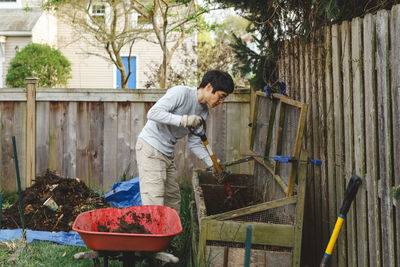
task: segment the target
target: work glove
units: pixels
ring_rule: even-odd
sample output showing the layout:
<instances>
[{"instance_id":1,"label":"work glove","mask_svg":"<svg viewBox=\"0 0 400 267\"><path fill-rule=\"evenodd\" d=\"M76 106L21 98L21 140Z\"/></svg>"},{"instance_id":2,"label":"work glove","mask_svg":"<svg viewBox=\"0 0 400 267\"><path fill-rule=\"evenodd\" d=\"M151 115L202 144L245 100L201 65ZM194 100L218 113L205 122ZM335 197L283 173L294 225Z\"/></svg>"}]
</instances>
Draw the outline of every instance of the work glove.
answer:
<instances>
[{"instance_id":1,"label":"work glove","mask_svg":"<svg viewBox=\"0 0 400 267\"><path fill-rule=\"evenodd\" d=\"M196 128L201 125L202 121L202 117L201 117L197 115L183 115L181 119L180 125L184 127L187 127Z\"/></svg>"}]
</instances>

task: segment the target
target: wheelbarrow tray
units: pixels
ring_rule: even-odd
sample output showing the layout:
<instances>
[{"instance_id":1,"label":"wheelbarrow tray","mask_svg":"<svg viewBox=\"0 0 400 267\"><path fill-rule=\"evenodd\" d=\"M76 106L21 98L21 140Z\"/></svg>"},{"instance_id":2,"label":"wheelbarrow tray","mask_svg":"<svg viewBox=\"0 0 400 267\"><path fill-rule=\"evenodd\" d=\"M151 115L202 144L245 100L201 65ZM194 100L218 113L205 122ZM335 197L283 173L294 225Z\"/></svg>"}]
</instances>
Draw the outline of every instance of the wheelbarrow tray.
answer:
<instances>
[{"instance_id":1,"label":"wheelbarrow tray","mask_svg":"<svg viewBox=\"0 0 400 267\"><path fill-rule=\"evenodd\" d=\"M135 206L121 209L115 208L107 208L88 211L78 215L74 222L72 229L78 232L87 247L93 250L116 251L161 251L166 248L174 236L182 232L182 225L178 214L174 209L164 206ZM138 223L147 229L151 234L128 233L98 232L98 225L107 226L109 230L114 230L118 228L122 217L128 223Z\"/></svg>"}]
</instances>

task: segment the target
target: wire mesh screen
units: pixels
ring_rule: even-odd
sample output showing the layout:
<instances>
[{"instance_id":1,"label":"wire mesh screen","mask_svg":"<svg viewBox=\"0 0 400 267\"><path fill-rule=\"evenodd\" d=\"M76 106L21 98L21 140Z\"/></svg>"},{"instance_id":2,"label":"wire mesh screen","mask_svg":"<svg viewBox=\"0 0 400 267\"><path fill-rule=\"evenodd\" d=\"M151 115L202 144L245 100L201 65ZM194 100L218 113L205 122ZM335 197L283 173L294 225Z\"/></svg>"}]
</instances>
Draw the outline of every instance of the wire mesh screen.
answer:
<instances>
[{"instance_id":1,"label":"wire mesh screen","mask_svg":"<svg viewBox=\"0 0 400 267\"><path fill-rule=\"evenodd\" d=\"M217 246L235 248L245 248L245 244L244 243L232 242L221 241L207 240L206 243L207 246ZM292 248L288 247L275 246L265 245L256 244L252 244L251 247L252 249L256 249L269 251L284 252L292 252Z\"/></svg>"},{"instance_id":2,"label":"wire mesh screen","mask_svg":"<svg viewBox=\"0 0 400 267\"><path fill-rule=\"evenodd\" d=\"M258 222L274 224L278 224L295 225L296 204L291 204L291 205L269 209L263 211L250 214L234 218L233 221L252 222Z\"/></svg>"}]
</instances>

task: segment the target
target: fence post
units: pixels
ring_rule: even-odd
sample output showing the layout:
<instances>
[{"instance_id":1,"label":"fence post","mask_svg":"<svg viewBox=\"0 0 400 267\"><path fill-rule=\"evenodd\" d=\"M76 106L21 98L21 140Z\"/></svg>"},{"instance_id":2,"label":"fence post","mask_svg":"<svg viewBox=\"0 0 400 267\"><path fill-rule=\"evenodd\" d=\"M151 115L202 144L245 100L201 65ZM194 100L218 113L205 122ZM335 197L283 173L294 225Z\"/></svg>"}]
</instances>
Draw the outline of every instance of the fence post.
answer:
<instances>
[{"instance_id":1,"label":"fence post","mask_svg":"<svg viewBox=\"0 0 400 267\"><path fill-rule=\"evenodd\" d=\"M26 93L27 97L26 112L26 169L26 186L28 187L32 185L32 181L35 177L36 171L36 157L35 159L36 153L36 120L36 87L38 79L36 78L25 78L26 86Z\"/></svg>"}]
</instances>

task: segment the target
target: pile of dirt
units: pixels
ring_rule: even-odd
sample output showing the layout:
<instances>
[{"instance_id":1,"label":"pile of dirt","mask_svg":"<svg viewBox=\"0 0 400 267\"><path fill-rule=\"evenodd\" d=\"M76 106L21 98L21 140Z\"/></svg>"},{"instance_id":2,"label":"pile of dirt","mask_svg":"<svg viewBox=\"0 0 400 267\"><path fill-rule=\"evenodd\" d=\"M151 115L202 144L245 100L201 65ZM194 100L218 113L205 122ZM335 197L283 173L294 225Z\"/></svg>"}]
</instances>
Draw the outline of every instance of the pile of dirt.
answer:
<instances>
[{"instance_id":1,"label":"pile of dirt","mask_svg":"<svg viewBox=\"0 0 400 267\"><path fill-rule=\"evenodd\" d=\"M60 177L55 173L48 170L44 175L36 177L33 185L22 192L23 198L25 225L27 229L46 231L63 231L68 232L72 230L72 225L76 217L81 213L90 210L109 207L104 198L91 190L83 182L78 179L64 178ZM9 229L22 228L19 210L19 200L3 212L2 217L1 225L3 229ZM50 197L58 204L57 210L53 211L42 204Z\"/></svg>"}]
</instances>

